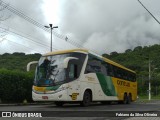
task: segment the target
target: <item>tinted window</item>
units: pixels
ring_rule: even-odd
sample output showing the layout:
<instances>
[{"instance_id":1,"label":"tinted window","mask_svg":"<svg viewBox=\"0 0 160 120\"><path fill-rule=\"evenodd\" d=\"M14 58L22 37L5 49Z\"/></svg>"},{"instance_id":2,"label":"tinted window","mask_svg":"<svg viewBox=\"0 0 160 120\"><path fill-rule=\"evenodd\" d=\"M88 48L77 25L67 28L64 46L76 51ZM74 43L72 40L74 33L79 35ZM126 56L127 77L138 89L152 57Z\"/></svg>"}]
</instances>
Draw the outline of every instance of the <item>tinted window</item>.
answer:
<instances>
[{"instance_id":1,"label":"tinted window","mask_svg":"<svg viewBox=\"0 0 160 120\"><path fill-rule=\"evenodd\" d=\"M97 59L92 56L89 55L89 56L86 68L85 73L90 73L94 72L92 73L97 72L95 73L100 72L102 72L101 68L102 69L101 65L102 67L101 62L101 61Z\"/></svg>"},{"instance_id":2,"label":"tinted window","mask_svg":"<svg viewBox=\"0 0 160 120\"><path fill-rule=\"evenodd\" d=\"M100 73L99 72L107 76L110 76L126 80L131 81L136 81L136 75L133 73L121 68L108 63L97 58L91 55L89 55L88 62L86 68L85 73L98 73L96 72Z\"/></svg>"}]
</instances>

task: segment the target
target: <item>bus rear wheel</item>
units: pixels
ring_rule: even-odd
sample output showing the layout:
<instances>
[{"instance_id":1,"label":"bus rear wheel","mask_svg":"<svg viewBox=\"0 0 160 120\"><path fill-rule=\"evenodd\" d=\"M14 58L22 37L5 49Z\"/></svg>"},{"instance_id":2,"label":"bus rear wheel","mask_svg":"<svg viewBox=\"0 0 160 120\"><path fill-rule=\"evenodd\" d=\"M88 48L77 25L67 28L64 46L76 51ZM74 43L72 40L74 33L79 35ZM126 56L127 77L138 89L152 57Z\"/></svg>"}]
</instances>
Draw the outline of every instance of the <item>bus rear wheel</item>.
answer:
<instances>
[{"instance_id":1,"label":"bus rear wheel","mask_svg":"<svg viewBox=\"0 0 160 120\"><path fill-rule=\"evenodd\" d=\"M57 102L54 102L56 106L60 106L59 107L63 106L64 103L59 101L55 101Z\"/></svg>"},{"instance_id":2,"label":"bus rear wheel","mask_svg":"<svg viewBox=\"0 0 160 120\"><path fill-rule=\"evenodd\" d=\"M131 98L132 100L130 93L129 95L125 94L124 93L124 97L123 104L130 104L131 102Z\"/></svg>"},{"instance_id":3,"label":"bus rear wheel","mask_svg":"<svg viewBox=\"0 0 160 120\"><path fill-rule=\"evenodd\" d=\"M79 104L84 107L85 107L90 105L91 101L91 95L89 91L85 91L83 98L83 101Z\"/></svg>"},{"instance_id":4,"label":"bus rear wheel","mask_svg":"<svg viewBox=\"0 0 160 120\"><path fill-rule=\"evenodd\" d=\"M124 94L124 97L123 104L127 104L128 102L128 98L127 94Z\"/></svg>"},{"instance_id":5,"label":"bus rear wheel","mask_svg":"<svg viewBox=\"0 0 160 120\"><path fill-rule=\"evenodd\" d=\"M132 97L130 93L127 97L128 99L127 100L127 104L130 104L132 100Z\"/></svg>"},{"instance_id":6,"label":"bus rear wheel","mask_svg":"<svg viewBox=\"0 0 160 120\"><path fill-rule=\"evenodd\" d=\"M124 96L123 100L118 102L120 104L127 104L128 102L128 98L127 94L124 94Z\"/></svg>"}]
</instances>

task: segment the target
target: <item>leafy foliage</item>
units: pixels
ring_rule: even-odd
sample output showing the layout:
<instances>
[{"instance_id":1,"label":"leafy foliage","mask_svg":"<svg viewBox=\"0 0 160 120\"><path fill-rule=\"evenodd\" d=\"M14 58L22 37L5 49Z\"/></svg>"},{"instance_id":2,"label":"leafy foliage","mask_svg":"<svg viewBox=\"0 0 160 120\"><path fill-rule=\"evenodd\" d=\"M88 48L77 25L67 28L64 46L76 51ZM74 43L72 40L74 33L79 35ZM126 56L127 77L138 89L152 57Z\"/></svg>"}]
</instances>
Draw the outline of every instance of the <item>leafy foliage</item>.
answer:
<instances>
[{"instance_id":1,"label":"leafy foliage","mask_svg":"<svg viewBox=\"0 0 160 120\"><path fill-rule=\"evenodd\" d=\"M29 72L13 71L4 69L0 69L0 98L2 102L21 102L26 99L26 100L31 102L32 100L32 96L31 96L33 80L34 79L33 76L34 76L33 72Z\"/></svg>"},{"instance_id":2,"label":"leafy foliage","mask_svg":"<svg viewBox=\"0 0 160 120\"><path fill-rule=\"evenodd\" d=\"M147 95L148 87L148 77L149 71L148 73L149 65L149 59L151 62L151 77L152 93L153 95L157 95L160 94L160 83L159 85L160 81L160 45L156 45L158 44L152 46L146 47L148 46L141 47L143 46L138 46L132 50L130 49L126 50L125 53L109 54L111 55L103 54L102 56L106 57L114 61L123 65L128 68L132 69L132 70L136 71L137 75L138 87L138 93L141 95ZM159 69L154 69L157 68Z\"/></svg>"},{"instance_id":3,"label":"leafy foliage","mask_svg":"<svg viewBox=\"0 0 160 120\"><path fill-rule=\"evenodd\" d=\"M12 54L6 53L2 55L0 55L0 69L4 68L10 70L17 70L26 71L26 67L28 63L32 61L36 61L39 60L39 59L41 55L42 54L31 54L25 55L25 53L14 53ZM30 68L35 68L35 66L34 66Z\"/></svg>"},{"instance_id":4,"label":"leafy foliage","mask_svg":"<svg viewBox=\"0 0 160 120\"><path fill-rule=\"evenodd\" d=\"M2 55L0 55L0 100L3 102L21 102L24 100L28 100L26 101L31 102L32 100L31 91L32 93L32 88L34 77L34 73L36 65L32 65L31 68L31 72L26 72L26 67L29 62L39 60L39 59L41 55L39 54L35 54L25 55L25 53L14 53L12 54L6 53Z\"/></svg>"}]
</instances>

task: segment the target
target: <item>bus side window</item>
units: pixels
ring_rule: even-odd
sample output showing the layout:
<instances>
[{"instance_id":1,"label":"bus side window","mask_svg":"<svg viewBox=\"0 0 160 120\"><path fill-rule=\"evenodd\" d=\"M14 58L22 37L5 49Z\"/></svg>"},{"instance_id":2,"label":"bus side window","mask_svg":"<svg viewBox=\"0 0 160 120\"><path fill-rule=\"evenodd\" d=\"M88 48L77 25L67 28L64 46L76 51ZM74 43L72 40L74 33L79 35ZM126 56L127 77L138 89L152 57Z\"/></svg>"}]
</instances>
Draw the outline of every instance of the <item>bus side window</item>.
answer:
<instances>
[{"instance_id":1,"label":"bus side window","mask_svg":"<svg viewBox=\"0 0 160 120\"><path fill-rule=\"evenodd\" d=\"M91 65L87 64L86 68L85 73L90 73L94 71L92 70Z\"/></svg>"},{"instance_id":2,"label":"bus side window","mask_svg":"<svg viewBox=\"0 0 160 120\"><path fill-rule=\"evenodd\" d=\"M107 70L107 63L103 62L101 62L101 70L102 74L106 75L107 76L108 75Z\"/></svg>"},{"instance_id":3,"label":"bus side window","mask_svg":"<svg viewBox=\"0 0 160 120\"><path fill-rule=\"evenodd\" d=\"M102 74L107 75L107 71L105 65L104 67L102 64L101 69Z\"/></svg>"},{"instance_id":4,"label":"bus side window","mask_svg":"<svg viewBox=\"0 0 160 120\"><path fill-rule=\"evenodd\" d=\"M124 80L127 80L127 72L123 70L124 75L123 73L124 76L123 77Z\"/></svg>"},{"instance_id":5,"label":"bus side window","mask_svg":"<svg viewBox=\"0 0 160 120\"><path fill-rule=\"evenodd\" d=\"M78 77L78 68L76 64L70 64L69 69L69 77L70 79L74 79Z\"/></svg>"},{"instance_id":6,"label":"bus side window","mask_svg":"<svg viewBox=\"0 0 160 120\"><path fill-rule=\"evenodd\" d=\"M94 60L89 60L86 67L85 73L96 73L94 72L99 73L101 72L101 65L100 61Z\"/></svg>"},{"instance_id":7,"label":"bus side window","mask_svg":"<svg viewBox=\"0 0 160 120\"><path fill-rule=\"evenodd\" d=\"M133 75L133 82L136 82L136 75Z\"/></svg>"},{"instance_id":8,"label":"bus side window","mask_svg":"<svg viewBox=\"0 0 160 120\"><path fill-rule=\"evenodd\" d=\"M88 73L94 72L93 71L91 67L91 63L90 65L91 58L88 58L88 60L85 71L86 75Z\"/></svg>"},{"instance_id":9,"label":"bus side window","mask_svg":"<svg viewBox=\"0 0 160 120\"><path fill-rule=\"evenodd\" d=\"M106 68L108 76L109 75L110 76L114 76L113 72L113 68L111 67L114 67L110 64L107 64Z\"/></svg>"},{"instance_id":10,"label":"bus side window","mask_svg":"<svg viewBox=\"0 0 160 120\"><path fill-rule=\"evenodd\" d=\"M135 74L131 74L131 81L134 82L136 81L136 75Z\"/></svg>"},{"instance_id":11,"label":"bus side window","mask_svg":"<svg viewBox=\"0 0 160 120\"><path fill-rule=\"evenodd\" d=\"M116 67L114 65L113 67L114 77L117 77L118 79L118 72Z\"/></svg>"}]
</instances>

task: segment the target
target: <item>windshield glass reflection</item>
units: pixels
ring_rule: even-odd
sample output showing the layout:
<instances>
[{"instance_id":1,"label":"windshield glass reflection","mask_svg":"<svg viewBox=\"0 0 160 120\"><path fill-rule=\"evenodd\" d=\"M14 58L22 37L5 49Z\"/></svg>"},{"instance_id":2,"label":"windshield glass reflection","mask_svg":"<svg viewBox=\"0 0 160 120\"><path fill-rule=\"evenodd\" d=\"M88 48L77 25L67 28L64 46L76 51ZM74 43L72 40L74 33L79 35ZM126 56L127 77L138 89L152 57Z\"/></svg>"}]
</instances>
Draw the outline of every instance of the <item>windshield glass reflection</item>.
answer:
<instances>
[{"instance_id":1,"label":"windshield glass reflection","mask_svg":"<svg viewBox=\"0 0 160 120\"><path fill-rule=\"evenodd\" d=\"M57 55L53 56L43 57L39 60L39 62L36 73L37 73L36 76L36 83L38 83L40 85L52 85L60 82L65 80L66 78L66 71L63 67L62 64L63 66L63 61L67 56L68 58L69 54L65 54L61 55Z\"/></svg>"},{"instance_id":2,"label":"windshield glass reflection","mask_svg":"<svg viewBox=\"0 0 160 120\"><path fill-rule=\"evenodd\" d=\"M67 77L69 76L68 75L67 70L69 68L64 68L64 60L68 57L76 57L77 59L78 69L77 76L79 76L85 59L86 55L82 53L65 53L67 54L62 54L50 56L42 56L39 61L36 71L34 83L34 85L39 86L53 86L62 84L67 82L71 79Z\"/></svg>"}]
</instances>

